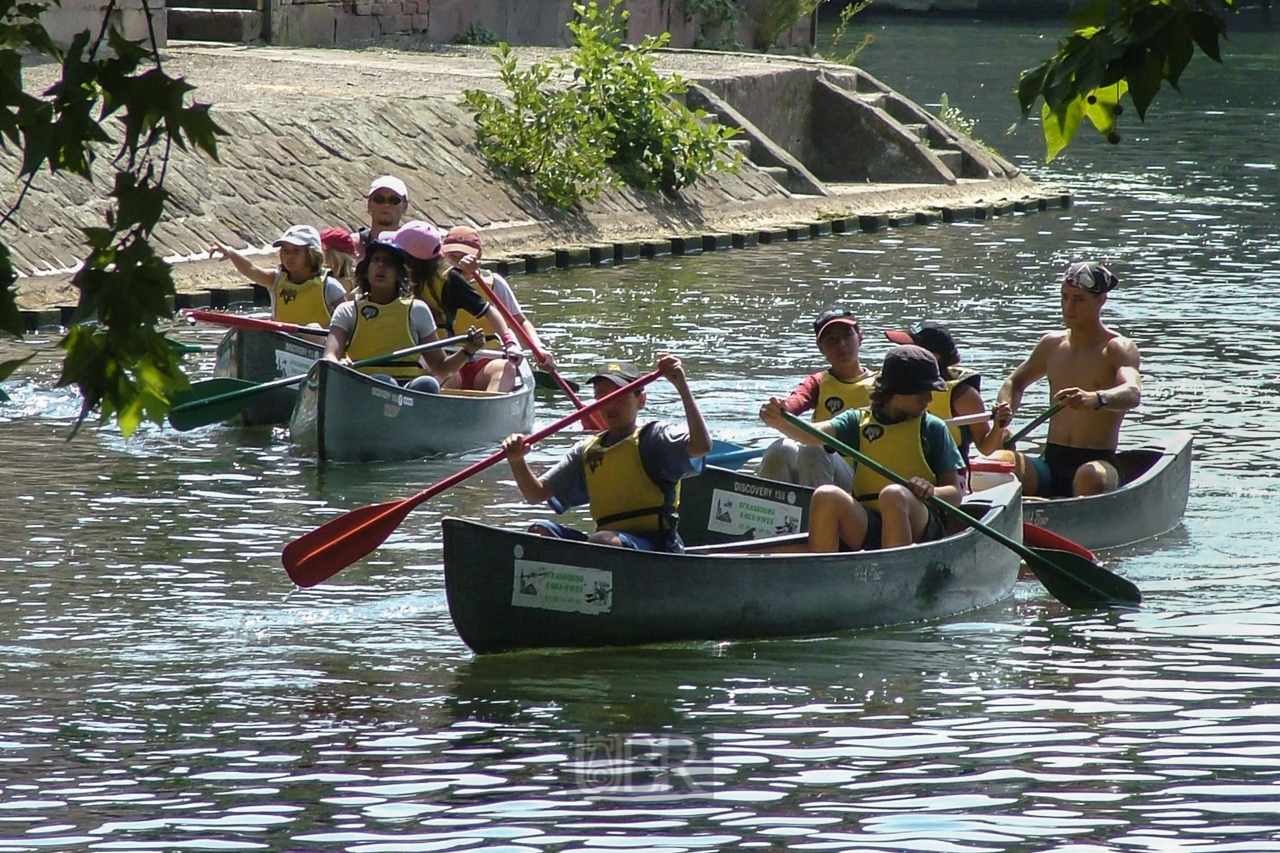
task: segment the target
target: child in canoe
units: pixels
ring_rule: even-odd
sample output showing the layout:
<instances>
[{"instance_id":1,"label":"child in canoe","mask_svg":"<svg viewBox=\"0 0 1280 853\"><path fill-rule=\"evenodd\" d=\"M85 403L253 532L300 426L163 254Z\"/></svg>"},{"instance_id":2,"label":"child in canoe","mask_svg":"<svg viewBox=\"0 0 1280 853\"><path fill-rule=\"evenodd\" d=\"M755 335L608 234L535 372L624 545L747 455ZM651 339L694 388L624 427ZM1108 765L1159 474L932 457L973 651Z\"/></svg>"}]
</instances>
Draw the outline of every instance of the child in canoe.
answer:
<instances>
[{"instance_id":1,"label":"child in canoe","mask_svg":"<svg viewBox=\"0 0 1280 853\"><path fill-rule=\"evenodd\" d=\"M527 465L525 435L513 434L502 443L520 492L528 503L548 502L558 513L575 506L588 505L597 530L589 535L549 520L538 520L528 529L541 535L647 551L679 552L684 549L677 530L680 480L701 468L693 462L710 451L711 440L705 421L691 393L679 358L661 353L656 368L678 390L687 422L683 428L653 420L637 427L638 416L647 399L643 389L623 395L597 412L607 429L577 443L561 461L539 478ZM597 400L640 378L638 370L628 362L606 362L590 380Z\"/></svg>"},{"instance_id":2,"label":"child in canoe","mask_svg":"<svg viewBox=\"0 0 1280 853\"><path fill-rule=\"evenodd\" d=\"M279 267L273 271L258 267L239 252L219 242L213 242L209 255L218 254L231 261L239 272L255 284L268 290L271 299L272 317L276 321L301 325L328 326L333 309L345 299L346 291L342 284L324 268L324 259L320 234L314 227L307 225L293 225L272 245L278 249Z\"/></svg>"},{"instance_id":3,"label":"child in canoe","mask_svg":"<svg viewBox=\"0 0 1280 853\"><path fill-rule=\"evenodd\" d=\"M947 533L942 517L924 502L931 495L958 507L962 496L959 476L965 465L944 421L927 412L934 392L948 390L932 354L917 346L899 346L887 353L871 394L870 405L864 409L849 409L818 425L819 430L855 448L910 481L910 488L890 481L865 466L855 466L851 491L830 484L817 488L810 504L809 547L811 552L888 548L942 538ZM783 401L773 397L761 410L763 422L801 443L812 445L820 440L782 419Z\"/></svg>"}]
</instances>

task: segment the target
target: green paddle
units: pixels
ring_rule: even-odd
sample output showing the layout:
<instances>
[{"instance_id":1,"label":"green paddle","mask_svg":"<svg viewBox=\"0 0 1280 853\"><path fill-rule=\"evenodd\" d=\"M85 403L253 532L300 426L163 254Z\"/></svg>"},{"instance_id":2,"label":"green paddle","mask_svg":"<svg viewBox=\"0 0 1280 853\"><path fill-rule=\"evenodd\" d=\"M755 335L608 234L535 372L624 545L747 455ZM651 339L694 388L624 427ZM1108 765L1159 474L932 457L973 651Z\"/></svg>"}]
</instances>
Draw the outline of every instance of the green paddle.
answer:
<instances>
[{"instance_id":1,"label":"green paddle","mask_svg":"<svg viewBox=\"0 0 1280 853\"><path fill-rule=\"evenodd\" d=\"M1049 419L1064 407L1063 402L1056 402L1045 411L1027 424L1004 443L1005 449L1012 449L1017 442L1024 438L1040 425Z\"/></svg>"},{"instance_id":2,"label":"green paddle","mask_svg":"<svg viewBox=\"0 0 1280 853\"><path fill-rule=\"evenodd\" d=\"M192 385L186 401L172 407L168 414L168 420L175 429L184 431L230 419L240 413L254 397L276 389L298 384L306 379L307 373L262 383L248 383L244 380L221 377ZM356 362L351 366L358 368L386 364L408 356L463 343L469 338L466 334L422 344Z\"/></svg>"},{"instance_id":3,"label":"green paddle","mask_svg":"<svg viewBox=\"0 0 1280 853\"><path fill-rule=\"evenodd\" d=\"M1107 606L1137 606L1141 601L1141 593L1135 585L1078 554L1048 549L1031 549L982 523L958 508L931 495L925 502L936 511L951 515L964 524L1002 544L1021 556L1040 581L1053 596L1071 608L1093 608ZM899 485L909 486L909 481L853 448L789 413L783 412L782 417L789 424L818 439Z\"/></svg>"},{"instance_id":4,"label":"green paddle","mask_svg":"<svg viewBox=\"0 0 1280 853\"><path fill-rule=\"evenodd\" d=\"M551 374L541 370L535 370L533 374L535 381L535 385L538 389L557 391L563 390ZM579 384L561 375L561 377L570 390L576 393L580 392L580 388Z\"/></svg>"}]
</instances>

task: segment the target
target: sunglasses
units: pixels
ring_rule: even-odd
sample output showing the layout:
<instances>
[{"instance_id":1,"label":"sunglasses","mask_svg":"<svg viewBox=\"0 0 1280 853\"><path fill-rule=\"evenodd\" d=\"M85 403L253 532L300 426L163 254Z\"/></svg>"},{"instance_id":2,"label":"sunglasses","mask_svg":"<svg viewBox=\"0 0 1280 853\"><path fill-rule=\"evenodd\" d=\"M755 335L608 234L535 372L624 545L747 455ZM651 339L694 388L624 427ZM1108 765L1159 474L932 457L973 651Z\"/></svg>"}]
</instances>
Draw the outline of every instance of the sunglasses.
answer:
<instances>
[{"instance_id":1,"label":"sunglasses","mask_svg":"<svg viewBox=\"0 0 1280 853\"><path fill-rule=\"evenodd\" d=\"M402 197L392 194L394 195L374 195L370 197L374 203L384 205L398 205L403 201Z\"/></svg>"}]
</instances>

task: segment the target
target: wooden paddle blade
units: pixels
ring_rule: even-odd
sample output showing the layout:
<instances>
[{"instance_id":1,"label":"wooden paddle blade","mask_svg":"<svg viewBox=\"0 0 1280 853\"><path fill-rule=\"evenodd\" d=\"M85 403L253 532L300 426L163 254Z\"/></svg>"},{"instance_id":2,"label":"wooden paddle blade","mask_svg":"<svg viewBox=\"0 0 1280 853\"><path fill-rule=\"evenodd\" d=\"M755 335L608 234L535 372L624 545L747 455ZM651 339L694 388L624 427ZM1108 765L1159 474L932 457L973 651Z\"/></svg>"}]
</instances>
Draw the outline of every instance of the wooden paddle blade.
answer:
<instances>
[{"instance_id":1,"label":"wooden paddle blade","mask_svg":"<svg viewBox=\"0 0 1280 853\"><path fill-rule=\"evenodd\" d=\"M1036 524L1024 521L1022 526L1023 542L1028 547L1072 552L1090 561L1096 561L1096 555L1090 550L1075 542Z\"/></svg>"},{"instance_id":2,"label":"wooden paddle blade","mask_svg":"<svg viewBox=\"0 0 1280 853\"><path fill-rule=\"evenodd\" d=\"M341 570L366 556L382 544L419 502L413 499L389 502L358 508L342 515L291 542L283 549L281 559L289 577L298 587L310 587L321 583Z\"/></svg>"},{"instance_id":3,"label":"wooden paddle blade","mask_svg":"<svg viewBox=\"0 0 1280 853\"><path fill-rule=\"evenodd\" d=\"M1142 596L1136 585L1091 561L1071 552L1033 547L1024 558L1043 586L1056 598L1073 609L1091 609L1101 607L1136 607L1142 602Z\"/></svg>"}]
</instances>

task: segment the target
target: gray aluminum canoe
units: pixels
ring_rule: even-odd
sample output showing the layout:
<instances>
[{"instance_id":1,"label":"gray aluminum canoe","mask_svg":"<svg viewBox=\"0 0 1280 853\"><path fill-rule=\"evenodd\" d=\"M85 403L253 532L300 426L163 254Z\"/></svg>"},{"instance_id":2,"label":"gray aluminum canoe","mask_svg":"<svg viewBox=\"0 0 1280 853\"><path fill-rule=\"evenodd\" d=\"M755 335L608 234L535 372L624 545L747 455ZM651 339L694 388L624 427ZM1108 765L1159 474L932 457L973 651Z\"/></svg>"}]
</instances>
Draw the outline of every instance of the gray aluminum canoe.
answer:
<instances>
[{"instance_id":1,"label":"gray aluminum canoe","mask_svg":"<svg viewBox=\"0 0 1280 853\"><path fill-rule=\"evenodd\" d=\"M232 328L224 335L217 347L214 376L235 378L255 382L264 382L289 376L304 375L324 352L324 344L280 332ZM278 388L254 397L234 422L249 426L287 423L298 395L297 387Z\"/></svg>"},{"instance_id":2,"label":"gray aluminum canoe","mask_svg":"<svg viewBox=\"0 0 1280 853\"><path fill-rule=\"evenodd\" d=\"M527 359L520 361L518 388L507 394L446 390L439 394L420 393L393 386L332 361L317 360L301 387L290 423L291 438L300 453L331 461L399 461L497 446L512 432L530 432L534 422L534 381Z\"/></svg>"},{"instance_id":3,"label":"gray aluminum canoe","mask_svg":"<svg viewBox=\"0 0 1280 853\"><path fill-rule=\"evenodd\" d=\"M827 554L759 553L768 548L798 544L797 535L691 549L684 554L649 553L554 539L446 517L443 523L445 580L449 611L462 640L478 654L544 647L587 647L673 642L805 636L946 617L997 602L1009 595L1019 573L1019 556L985 535L968 529L938 541L881 551ZM1021 540L1020 487L1012 483L983 492L968 503L976 517L1007 536Z\"/></svg>"},{"instance_id":4,"label":"gray aluminum canoe","mask_svg":"<svg viewBox=\"0 0 1280 853\"><path fill-rule=\"evenodd\" d=\"M1084 497L1024 500L1023 514L1026 520L1093 550L1112 548L1134 543L1169 531L1180 523L1188 502L1192 455L1192 433L1178 430L1144 445L1123 449L1118 454L1118 467L1124 478L1123 486L1114 492Z\"/></svg>"}]
</instances>

